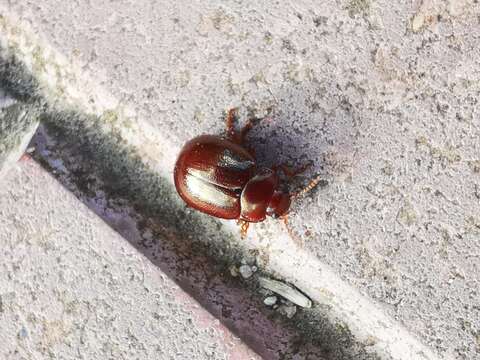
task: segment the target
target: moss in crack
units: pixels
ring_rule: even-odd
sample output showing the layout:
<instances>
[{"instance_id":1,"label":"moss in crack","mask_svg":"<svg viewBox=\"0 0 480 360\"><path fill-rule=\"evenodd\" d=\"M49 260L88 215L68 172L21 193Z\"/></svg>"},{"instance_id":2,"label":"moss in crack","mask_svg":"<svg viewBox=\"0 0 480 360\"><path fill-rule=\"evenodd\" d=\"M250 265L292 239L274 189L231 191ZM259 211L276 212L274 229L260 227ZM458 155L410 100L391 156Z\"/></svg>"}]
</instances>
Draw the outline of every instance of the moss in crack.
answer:
<instances>
[{"instance_id":1,"label":"moss in crack","mask_svg":"<svg viewBox=\"0 0 480 360\"><path fill-rule=\"evenodd\" d=\"M302 348L306 344L314 344L316 348L320 348L325 359L354 359L377 360L381 359L378 355L367 349L372 344L364 344L357 341L346 324L337 320L332 320L328 309L318 305L311 309L305 310L296 314L295 318L288 320L295 324L299 335L296 345L298 349Z\"/></svg>"},{"instance_id":2,"label":"moss in crack","mask_svg":"<svg viewBox=\"0 0 480 360\"><path fill-rule=\"evenodd\" d=\"M36 125L39 115L38 109L35 107L25 105L21 103L16 103L0 110L0 167L11 151L18 151L17 149L21 143L25 141L25 136L32 131L32 127Z\"/></svg>"},{"instance_id":3,"label":"moss in crack","mask_svg":"<svg viewBox=\"0 0 480 360\"><path fill-rule=\"evenodd\" d=\"M42 97L38 94L39 86L38 81L32 76L31 72L26 69L22 63L13 56L9 55L10 52L0 47L0 88L4 89L9 94L19 101L32 103L38 101Z\"/></svg>"}]
</instances>

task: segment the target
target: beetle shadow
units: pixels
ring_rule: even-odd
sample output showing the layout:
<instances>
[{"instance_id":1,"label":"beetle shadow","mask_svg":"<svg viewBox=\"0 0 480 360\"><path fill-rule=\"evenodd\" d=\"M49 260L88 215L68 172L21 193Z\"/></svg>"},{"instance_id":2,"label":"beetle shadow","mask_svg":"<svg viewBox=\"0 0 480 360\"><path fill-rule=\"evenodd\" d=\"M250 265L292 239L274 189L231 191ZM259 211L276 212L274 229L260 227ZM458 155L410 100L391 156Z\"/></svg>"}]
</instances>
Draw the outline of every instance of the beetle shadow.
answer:
<instances>
[{"instance_id":1,"label":"beetle shadow","mask_svg":"<svg viewBox=\"0 0 480 360\"><path fill-rule=\"evenodd\" d=\"M282 87L270 92L273 98L272 105L268 109L269 114L264 119L256 119L256 126L248 134L248 144L254 148L258 163L262 166L270 167L275 165L284 164L294 169L309 165L308 169L292 185L298 188L308 183L308 179L319 176L325 179L324 186L328 181L341 180L351 181L352 171L357 158L356 145L359 134L359 128L362 120L355 106L351 104L347 96L336 86L332 84L327 98L325 87L314 81L307 86ZM254 116L256 103L247 107L247 116Z\"/></svg>"}]
</instances>

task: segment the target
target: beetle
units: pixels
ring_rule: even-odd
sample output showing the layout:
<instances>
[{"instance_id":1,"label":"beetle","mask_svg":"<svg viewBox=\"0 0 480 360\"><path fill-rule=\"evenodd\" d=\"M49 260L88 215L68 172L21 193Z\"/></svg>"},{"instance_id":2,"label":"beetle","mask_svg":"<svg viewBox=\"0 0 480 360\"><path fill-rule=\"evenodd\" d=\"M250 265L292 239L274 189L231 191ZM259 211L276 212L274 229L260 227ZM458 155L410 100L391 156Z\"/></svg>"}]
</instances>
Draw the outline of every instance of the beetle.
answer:
<instances>
[{"instance_id":1,"label":"beetle","mask_svg":"<svg viewBox=\"0 0 480 360\"><path fill-rule=\"evenodd\" d=\"M245 237L250 223L263 222L267 216L283 219L286 225L287 216L292 200L314 188L319 183L320 178L313 179L303 190L293 193L281 190L279 174L280 170L290 178L304 171L307 166L293 172L284 165L280 165L270 168L257 166L256 160L252 150L248 150L244 145L246 136L253 126L254 121L249 119L241 131L236 131L234 127L236 109L232 109L227 112L226 123L226 136L210 135L200 135L187 142L181 150L174 168L174 181L176 189L181 198L191 207L202 212L218 218L229 219L236 219L241 227L241 237Z\"/></svg>"}]
</instances>

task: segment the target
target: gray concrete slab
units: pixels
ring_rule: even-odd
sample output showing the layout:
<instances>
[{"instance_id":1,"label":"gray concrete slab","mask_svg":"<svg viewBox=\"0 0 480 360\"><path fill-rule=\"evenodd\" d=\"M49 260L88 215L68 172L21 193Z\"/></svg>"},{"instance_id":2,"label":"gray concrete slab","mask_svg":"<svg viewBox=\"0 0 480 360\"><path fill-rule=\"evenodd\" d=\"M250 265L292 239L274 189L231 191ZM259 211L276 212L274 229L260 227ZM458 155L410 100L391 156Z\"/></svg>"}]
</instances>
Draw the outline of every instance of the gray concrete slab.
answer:
<instances>
[{"instance_id":1,"label":"gray concrete slab","mask_svg":"<svg viewBox=\"0 0 480 360\"><path fill-rule=\"evenodd\" d=\"M480 354L479 263L479 143L478 94L479 89L478 4L472 1L446 1L426 0L415 4L385 1L287 2L278 7L267 3L226 1L179 2L117 2L113 11L111 5L46 1L39 5L21 0L14 3L3 2L32 28L76 65L65 70L49 51L21 46L17 50L31 66L36 77L51 87L49 94L80 102L84 108L123 123L121 133L157 172L169 177L176 152L186 139L203 132L220 132L223 126L219 113L230 106L240 106L243 121L249 113L259 116L270 115L273 121L263 122L252 136L260 160L268 164L274 161L315 162L311 172L323 174L329 183L297 206L290 222L304 244L302 249L283 239L282 229L271 223L257 227L251 243L269 260L262 266L300 285L337 311L366 344L371 332L383 338L370 337L371 342L394 358L416 358L406 351L407 344L394 338L384 329L393 327L401 339L409 338L396 325L359 330L359 324L366 324L370 314L348 303L339 277L355 289L352 302L367 296L367 304L377 304L375 316L398 320L413 338L418 338L445 358L474 359ZM317 273L307 271L305 252L312 267L333 275L323 278ZM94 86L76 75L87 72L101 87ZM22 37L8 26L8 40ZM133 122L137 116L147 122Z\"/></svg>"},{"instance_id":2,"label":"gray concrete slab","mask_svg":"<svg viewBox=\"0 0 480 360\"><path fill-rule=\"evenodd\" d=\"M161 271L93 213L30 158L26 158L8 174L0 188L0 345L0 358L6 360L27 359L261 359Z\"/></svg>"}]
</instances>

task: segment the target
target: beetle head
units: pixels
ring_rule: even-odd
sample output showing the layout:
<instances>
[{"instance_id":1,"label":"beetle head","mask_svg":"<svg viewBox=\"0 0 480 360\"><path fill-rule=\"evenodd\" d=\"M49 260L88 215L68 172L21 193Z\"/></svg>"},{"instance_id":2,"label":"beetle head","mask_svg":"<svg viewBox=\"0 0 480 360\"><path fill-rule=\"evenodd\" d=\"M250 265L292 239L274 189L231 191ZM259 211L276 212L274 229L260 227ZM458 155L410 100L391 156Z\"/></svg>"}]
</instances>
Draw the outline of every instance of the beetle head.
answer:
<instances>
[{"instance_id":1,"label":"beetle head","mask_svg":"<svg viewBox=\"0 0 480 360\"><path fill-rule=\"evenodd\" d=\"M291 199L290 195L284 192L276 190L272 196L267 209L266 214L274 218L278 218L286 215L290 207L291 203Z\"/></svg>"}]
</instances>

